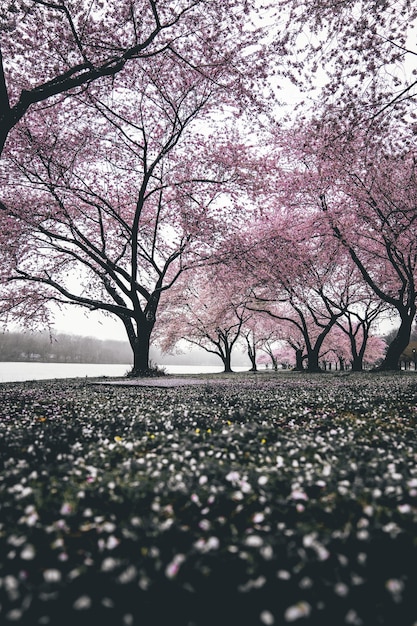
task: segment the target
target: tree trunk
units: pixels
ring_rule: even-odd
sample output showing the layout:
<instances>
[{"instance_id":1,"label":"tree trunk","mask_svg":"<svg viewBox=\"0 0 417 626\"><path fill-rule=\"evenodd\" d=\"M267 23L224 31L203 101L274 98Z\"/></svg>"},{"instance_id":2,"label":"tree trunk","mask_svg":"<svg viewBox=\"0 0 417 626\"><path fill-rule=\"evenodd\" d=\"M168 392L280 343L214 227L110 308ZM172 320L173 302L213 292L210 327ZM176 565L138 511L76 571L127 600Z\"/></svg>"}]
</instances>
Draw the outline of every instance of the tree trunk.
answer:
<instances>
[{"instance_id":1,"label":"tree trunk","mask_svg":"<svg viewBox=\"0 0 417 626\"><path fill-rule=\"evenodd\" d=\"M400 357L410 342L411 330L415 312L411 314L403 314L400 327L396 336L388 347L386 355L383 362L381 364L377 369L377 371L398 371L400 368Z\"/></svg>"},{"instance_id":2,"label":"tree trunk","mask_svg":"<svg viewBox=\"0 0 417 626\"><path fill-rule=\"evenodd\" d=\"M232 372L231 363L231 351L230 349L226 349L223 357L222 357L224 368L224 373L230 373Z\"/></svg>"},{"instance_id":3,"label":"tree trunk","mask_svg":"<svg viewBox=\"0 0 417 626\"><path fill-rule=\"evenodd\" d=\"M134 338L129 337L129 339L133 354L133 367L129 375L130 377L149 376L151 371L149 365L150 340L153 326L153 324L141 328L137 336Z\"/></svg>"},{"instance_id":4,"label":"tree trunk","mask_svg":"<svg viewBox=\"0 0 417 626\"><path fill-rule=\"evenodd\" d=\"M251 367L250 371L255 372L257 371L256 356L256 351L255 342L251 343L251 341L249 335L245 335L245 337L247 345L247 353L251 363Z\"/></svg>"},{"instance_id":5,"label":"tree trunk","mask_svg":"<svg viewBox=\"0 0 417 626\"><path fill-rule=\"evenodd\" d=\"M348 338L349 336L352 357L351 362L352 371L358 372L363 370L363 361L364 357L369 336L369 327L365 326L365 322L361 322L361 326L363 334L360 348L359 351L356 343L357 333L356 334L352 331L348 333Z\"/></svg>"},{"instance_id":6,"label":"tree trunk","mask_svg":"<svg viewBox=\"0 0 417 626\"><path fill-rule=\"evenodd\" d=\"M304 370L303 363L303 350L301 349L296 349L295 352L296 360L296 364L294 370L297 371L302 371Z\"/></svg>"},{"instance_id":7,"label":"tree trunk","mask_svg":"<svg viewBox=\"0 0 417 626\"><path fill-rule=\"evenodd\" d=\"M308 364L307 371L310 372L318 372L322 371L319 364L319 350L321 346L320 342L320 346L317 346L313 349L308 350L307 359Z\"/></svg>"},{"instance_id":8,"label":"tree trunk","mask_svg":"<svg viewBox=\"0 0 417 626\"><path fill-rule=\"evenodd\" d=\"M351 363L352 371L357 372L363 371L363 361L362 356L361 356L357 354L352 358Z\"/></svg>"},{"instance_id":9,"label":"tree trunk","mask_svg":"<svg viewBox=\"0 0 417 626\"><path fill-rule=\"evenodd\" d=\"M130 374L132 376L139 376L148 375L149 371L149 340L147 343L142 337L141 340L138 340L134 348L133 355L133 368Z\"/></svg>"},{"instance_id":10,"label":"tree trunk","mask_svg":"<svg viewBox=\"0 0 417 626\"><path fill-rule=\"evenodd\" d=\"M9 132L13 126L13 120L11 115L9 99L4 70L3 60L1 50L0 51L0 154L2 153Z\"/></svg>"}]
</instances>

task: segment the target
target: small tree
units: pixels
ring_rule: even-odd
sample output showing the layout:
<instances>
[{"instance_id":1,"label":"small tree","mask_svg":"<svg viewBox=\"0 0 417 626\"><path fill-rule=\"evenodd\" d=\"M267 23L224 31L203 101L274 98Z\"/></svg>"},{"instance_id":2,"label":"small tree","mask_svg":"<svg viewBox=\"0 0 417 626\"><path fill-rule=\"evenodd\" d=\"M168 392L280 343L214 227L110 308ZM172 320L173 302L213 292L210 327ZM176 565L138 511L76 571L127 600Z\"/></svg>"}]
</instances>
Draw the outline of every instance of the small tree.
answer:
<instances>
[{"instance_id":1,"label":"small tree","mask_svg":"<svg viewBox=\"0 0 417 626\"><path fill-rule=\"evenodd\" d=\"M162 323L158 331L160 345L165 352L170 351L181 339L219 357L222 361L225 372L232 372L232 353L234 348L243 334L243 330L253 315L247 308L247 298L243 295L235 292L232 285L223 280L217 268L210 270L193 272L192 278L189 274L185 285L183 281L178 281L175 289L170 293L170 298L162 315Z\"/></svg>"},{"instance_id":2,"label":"small tree","mask_svg":"<svg viewBox=\"0 0 417 626\"><path fill-rule=\"evenodd\" d=\"M337 325L340 330L348 336L351 354L352 371L362 371L369 340L372 338L371 329L387 309L385 303L371 298L367 303L363 301L363 306L355 310L346 312L343 319L338 321ZM378 358L383 356L381 353Z\"/></svg>"},{"instance_id":3,"label":"small tree","mask_svg":"<svg viewBox=\"0 0 417 626\"><path fill-rule=\"evenodd\" d=\"M337 246L326 245L330 239L321 236L316 230L314 222L307 214L295 220L294 215L278 214L271 219L265 219L241 235L239 261L241 266L248 274L248 281L252 286L252 309L267 315L276 320L276 324L292 325L298 334L302 336L302 343L305 348L309 371L316 371L320 370L319 359L322 343L338 319L344 314L349 296L349 267L344 263L346 259ZM302 368L302 352L297 352L297 368Z\"/></svg>"}]
</instances>

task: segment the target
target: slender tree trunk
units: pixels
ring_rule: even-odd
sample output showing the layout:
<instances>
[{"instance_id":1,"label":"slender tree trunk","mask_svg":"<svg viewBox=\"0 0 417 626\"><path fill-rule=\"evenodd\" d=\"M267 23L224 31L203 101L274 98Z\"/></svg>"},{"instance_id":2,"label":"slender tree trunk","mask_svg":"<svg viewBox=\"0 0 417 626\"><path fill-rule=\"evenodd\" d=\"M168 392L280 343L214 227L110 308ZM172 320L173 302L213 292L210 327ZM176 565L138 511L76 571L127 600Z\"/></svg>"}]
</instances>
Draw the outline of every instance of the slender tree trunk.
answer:
<instances>
[{"instance_id":1,"label":"slender tree trunk","mask_svg":"<svg viewBox=\"0 0 417 626\"><path fill-rule=\"evenodd\" d=\"M250 340L248 336L246 336L247 348L248 357L249 357L251 363L251 367L250 371L255 372L257 371L256 356L256 349L254 344L251 344Z\"/></svg>"},{"instance_id":2,"label":"slender tree trunk","mask_svg":"<svg viewBox=\"0 0 417 626\"><path fill-rule=\"evenodd\" d=\"M297 371L302 371L304 370L303 361L303 350L301 349L296 349L295 352L296 360L296 364L294 370Z\"/></svg>"},{"instance_id":3,"label":"slender tree trunk","mask_svg":"<svg viewBox=\"0 0 417 626\"><path fill-rule=\"evenodd\" d=\"M224 356L222 357L224 368L224 373L230 373L232 372L231 363L231 350L227 346L224 353Z\"/></svg>"}]
</instances>

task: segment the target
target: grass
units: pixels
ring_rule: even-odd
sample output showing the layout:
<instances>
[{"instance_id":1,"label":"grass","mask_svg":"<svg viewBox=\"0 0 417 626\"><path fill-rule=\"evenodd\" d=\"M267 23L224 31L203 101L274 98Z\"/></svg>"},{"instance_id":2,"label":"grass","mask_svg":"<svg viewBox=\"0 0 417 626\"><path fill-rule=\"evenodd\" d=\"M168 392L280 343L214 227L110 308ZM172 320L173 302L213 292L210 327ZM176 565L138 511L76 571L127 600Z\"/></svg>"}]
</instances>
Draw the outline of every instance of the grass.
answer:
<instances>
[{"instance_id":1,"label":"grass","mask_svg":"<svg viewBox=\"0 0 417 626\"><path fill-rule=\"evenodd\" d=\"M211 376L200 386L169 389L95 386L80 380L0 384L0 623L26 626L105 623L114 626L263 626L292 623L303 626L380 625L411 626L417 623L417 378L413 374L307 375L284 373L255 375Z\"/></svg>"}]
</instances>

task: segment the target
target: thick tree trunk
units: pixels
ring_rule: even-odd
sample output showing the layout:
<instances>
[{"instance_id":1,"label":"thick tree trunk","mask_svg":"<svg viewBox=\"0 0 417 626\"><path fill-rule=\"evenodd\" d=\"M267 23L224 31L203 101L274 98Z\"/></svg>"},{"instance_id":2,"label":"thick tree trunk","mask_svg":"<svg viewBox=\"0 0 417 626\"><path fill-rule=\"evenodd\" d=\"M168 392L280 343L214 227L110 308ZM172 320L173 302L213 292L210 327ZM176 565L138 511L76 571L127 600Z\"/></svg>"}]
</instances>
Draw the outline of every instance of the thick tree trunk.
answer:
<instances>
[{"instance_id":1,"label":"thick tree trunk","mask_svg":"<svg viewBox=\"0 0 417 626\"><path fill-rule=\"evenodd\" d=\"M224 373L231 373L232 371L231 366L231 362L232 346L230 346L227 340L223 340L223 345L219 347L218 353L222 360L224 368Z\"/></svg>"},{"instance_id":2,"label":"thick tree trunk","mask_svg":"<svg viewBox=\"0 0 417 626\"><path fill-rule=\"evenodd\" d=\"M351 363L352 371L357 372L363 371L363 361L362 356L358 355L355 355L352 359Z\"/></svg>"},{"instance_id":3,"label":"thick tree trunk","mask_svg":"<svg viewBox=\"0 0 417 626\"><path fill-rule=\"evenodd\" d=\"M322 371L319 364L319 347L317 346L316 348L308 351L307 360L308 360L308 364L307 371L310 372L318 372ZM321 343L320 346L321 348Z\"/></svg>"},{"instance_id":4,"label":"thick tree trunk","mask_svg":"<svg viewBox=\"0 0 417 626\"><path fill-rule=\"evenodd\" d=\"M139 334L134 338L129 338L133 354L133 367L129 375L130 377L149 376L151 372L149 360L150 346L150 341L153 325L147 326L149 327L141 328Z\"/></svg>"},{"instance_id":5,"label":"thick tree trunk","mask_svg":"<svg viewBox=\"0 0 417 626\"><path fill-rule=\"evenodd\" d=\"M383 362L377 369L377 371L396 371L400 369L400 358L410 341L411 330L415 312L411 314L403 314L400 327L396 336L388 347L386 355Z\"/></svg>"},{"instance_id":6,"label":"thick tree trunk","mask_svg":"<svg viewBox=\"0 0 417 626\"><path fill-rule=\"evenodd\" d=\"M150 350L149 342L141 338L141 340L138 340L133 353L133 368L131 374L132 376L136 376L147 375L149 372L149 348Z\"/></svg>"}]
</instances>

